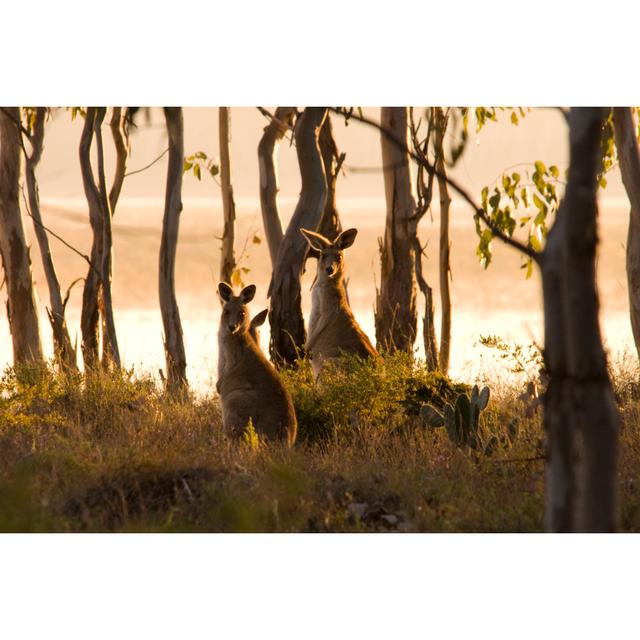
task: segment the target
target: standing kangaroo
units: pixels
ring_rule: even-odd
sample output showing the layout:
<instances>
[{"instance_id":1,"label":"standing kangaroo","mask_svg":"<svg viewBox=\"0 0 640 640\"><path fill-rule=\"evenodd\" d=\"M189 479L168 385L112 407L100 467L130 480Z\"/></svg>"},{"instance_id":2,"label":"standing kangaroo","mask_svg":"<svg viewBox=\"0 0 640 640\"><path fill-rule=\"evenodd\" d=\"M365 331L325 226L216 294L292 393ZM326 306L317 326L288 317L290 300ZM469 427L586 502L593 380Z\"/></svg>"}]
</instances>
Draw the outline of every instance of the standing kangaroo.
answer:
<instances>
[{"instance_id":1,"label":"standing kangaroo","mask_svg":"<svg viewBox=\"0 0 640 640\"><path fill-rule=\"evenodd\" d=\"M219 283L218 290L223 305L218 334L219 355L217 388L221 399L223 428L230 433L237 435L242 434L251 420L256 432L270 439L286 441L290 447L296 441L297 423L292 399L271 363L267 360L250 331L251 327L247 305L254 297L256 289L255 285L246 286L238 296L234 296L232 288L227 283Z\"/></svg>"},{"instance_id":2,"label":"standing kangaroo","mask_svg":"<svg viewBox=\"0 0 640 640\"><path fill-rule=\"evenodd\" d=\"M308 330L308 335L305 347L310 356L314 373L317 378L325 361L336 358L342 353L349 353L364 357L378 357L377 352L356 321L348 303L344 282L344 260L343 251L352 245L357 234L357 229L348 229L343 232L332 242L320 234L304 229L300 229L311 248L319 252L317 275L312 288L312 302Z\"/></svg>"}]
</instances>

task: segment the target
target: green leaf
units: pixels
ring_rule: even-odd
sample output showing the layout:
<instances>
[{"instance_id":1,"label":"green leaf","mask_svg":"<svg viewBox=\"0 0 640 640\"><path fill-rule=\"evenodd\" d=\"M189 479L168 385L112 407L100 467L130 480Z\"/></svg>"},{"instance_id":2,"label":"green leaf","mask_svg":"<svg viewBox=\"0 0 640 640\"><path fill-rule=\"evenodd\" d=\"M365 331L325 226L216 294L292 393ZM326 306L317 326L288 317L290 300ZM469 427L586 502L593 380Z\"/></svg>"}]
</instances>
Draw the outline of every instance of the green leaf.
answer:
<instances>
[{"instance_id":1,"label":"green leaf","mask_svg":"<svg viewBox=\"0 0 640 640\"><path fill-rule=\"evenodd\" d=\"M557 166L553 165L549 167L549 171L554 178L558 179L559 177L559 170Z\"/></svg>"},{"instance_id":2,"label":"green leaf","mask_svg":"<svg viewBox=\"0 0 640 640\"><path fill-rule=\"evenodd\" d=\"M201 180L201 169L199 164L195 164L194 166L193 164L193 172L195 177L199 180Z\"/></svg>"},{"instance_id":3,"label":"green leaf","mask_svg":"<svg viewBox=\"0 0 640 640\"><path fill-rule=\"evenodd\" d=\"M511 118L510 118L513 125L518 125L518 118L514 110L511 114Z\"/></svg>"},{"instance_id":4,"label":"green leaf","mask_svg":"<svg viewBox=\"0 0 640 640\"><path fill-rule=\"evenodd\" d=\"M599 179L598 183L600 187L604 189L607 185L607 181L605 177L603 176Z\"/></svg>"},{"instance_id":5,"label":"green leaf","mask_svg":"<svg viewBox=\"0 0 640 640\"><path fill-rule=\"evenodd\" d=\"M213 164L209 166L209 171L212 177L214 177L218 175L219 173L219 166L215 164Z\"/></svg>"},{"instance_id":6,"label":"green leaf","mask_svg":"<svg viewBox=\"0 0 640 640\"><path fill-rule=\"evenodd\" d=\"M183 165L183 173L187 172L188 171L192 168L193 164L194 163L187 161L185 158Z\"/></svg>"},{"instance_id":7,"label":"green leaf","mask_svg":"<svg viewBox=\"0 0 640 640\"><path fill-rule=\"evenodd\" d=\"M545 210L546 212L546 204L540 199L536 193L534 193L533 196L533 201L536 207L540 210Z\"/></svg>"},{"instance_id":8,"label":"green leaf","mask_svg":"<svg viewBox=\"0 0 640 640\"><path fill-rule=\"evenodd\" d=\"M535 168L538 173L542 174L546 173L546 167L542 161L538 160L534 163Z\"/></svg>"}]
</instances>

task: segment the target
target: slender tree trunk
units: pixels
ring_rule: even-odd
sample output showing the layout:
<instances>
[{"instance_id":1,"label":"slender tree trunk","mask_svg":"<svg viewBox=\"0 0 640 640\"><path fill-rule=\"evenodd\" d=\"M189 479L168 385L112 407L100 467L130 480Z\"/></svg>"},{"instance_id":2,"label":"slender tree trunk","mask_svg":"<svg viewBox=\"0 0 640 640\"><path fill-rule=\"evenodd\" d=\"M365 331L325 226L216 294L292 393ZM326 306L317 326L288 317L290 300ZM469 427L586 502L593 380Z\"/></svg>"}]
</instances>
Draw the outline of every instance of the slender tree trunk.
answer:
<instances>
[{"instance_id":1,"label":"slender tree trunk","mask_svg":"<svg viewBox=\"0 0 640 640\"><path fill-rule=\"evenodd\" d=\"M336 187L338 175L346 154L339 154L333 134L332 122L328 113L320 131L319 143L327 184L327 195L326 202L320 223L317 231L332 241L341 233L342 229L336 201Z\"/></svg>"},{"instance_id":2,"label":"slender tree trunk","mask_svg":"<svg viewBox=\"0 0 640 640\"><path fill-rule=\"evenodd\" d=\"M109 197L106 185L106 179L104 165L104 153L101 126L106 114L106 108L100 107L97 112L94 124L94 134L96 138L98 166L98 190L100 202L100 209L102 230L101 237L102 241L100 271L102 299L102 309L106 339L105 348L103 352L103 364L113 363L118 369L121 364L114 319L111 287L112 269L112 237L111 222L112 214Z\"/></svg>"},{"instance_id":3,"label":"slender tree trunk","mask_svg":"<svg viewBox=\"0 0 640 640\"><path fill-rule=\"evenodd\" d=\"M637 352L640 358L640 153L636 136L636 127L632 108L626 107L613 108L615 137L622 178L631 206L626 251L626 264L631 325Z\"/></svg>"},{"instance_id":4,"label":"slender tree trunk","mask_svg":"<svg viewBox=\"0 0 640 640\"><path fill-rule=\"evenodd\" d=\"M276 160L278 147L285 134L293 125L293 119L296 112L295 107L278 107L275 112L274 117L264 129L263 135L258 146L258 151L260 182L260 200L264 227L271 260L272 268L276 265L278 252L283 238L283 231L278 208L277 195L279 190Z\"/></svg>"},{"instance_id":5,"label":"slender tree trunk","mask_svg":"<svg viewBox=\"0 0 640 640\"><path fill-rule=\"evenodd\" d=\"M303 354L306 335L302 313L300 279L307 253L308 245L299 228L317 230L325 206L327 194L327 184L319 147L319 134L327 112L327 108L307 107L297 121L295 132L296 147L301 174L302 184L299 200L279 249L270 287L271 306L269 316L271 328L270 349L271 357L276 364L293 364Z\"/></svg>"},{"instance_id":6,"label":"slender tree trunk","mask_svg":"<svg viewBox=\"0 0 640 640\"><path fill-rule=\"evenodd\" d=\"M100 314L99 303L103 242L102 235L103 231L102 214L99 194L91 165L90 151L94 132L94 126L97 114L97 108L90 106L87 110L79 147L79 157L84 189L89 209L89 215L92 232L92 244L90 256L90 266L85 281L82 304L81 319L82 351L85 369L93 369L99 362L99 322Z\"/></svg>"},{"instance_id":7,"label":"slender tree trunk","mask_svg":"<svg viewBox=\"0 0 640 640\"><path fill-rule=\"evenodd\" d=\"M43 358L29 251L26 242L19 203L20 155L20 110L17 106L0 110L0 248L7 286L7 311L13 346L15 366L33 363L43 363Z\"/></svg>"},{"instance_id":8,"label":"slender tree trunk","mask_svg":"<svg viewBox=\"0 0 640 640\"><path fill-rule=\"evenodd\" d=\"M65 318L65 308L58 279L51 252L47 233L44 228L40 208L38 184L35 172L41 158L43 150L46 111L46 107L39 107L35 110L35 114L31 138L32 154L25 154L26 160L25 170L26 182L30 213L34 223L34 230L38 242L49 293L50 306L47 310L53 334L55 358L63 368L72 369L77 369L76 354L71 342Z\"/></svg>"},{"instance_id":9,"label":"slender tree trunk","mask_svg":"<svg viewBox=\"0 0 640 640\"><path fill-rule=\"evenodd\" d=\"M563 250L565 315L569 371L573 382L571 390L571 412L575 418L579 461L579 490L576 507L576 527L579 531L602 532L615 530L617 521L616 482L619 420L607 368L606 356L602 342L599 323L599 302L596 284L597 214L597 174L601 164L600 147L603 123L607 113L607 108L572 108L570 116L570 168L565 200L567 225Z\"/></svg>"},{"instance_id":10,"label":"slender tree trunk","mask_svg":"<svg viewBox=\"0 0 640 640\"><path fill-rule=\"evenodd\" d=\"M446 375L449 369L451 334L451 305L449 279L451 271L450 266L449 217L451 200L446 179L447 172L444 157L444 135L446 130L448 119L442 108L438 107L436 113L435 141L437 158L436 168L439 173L437 177L440 203L439 271L441 307L441 321L439 367L440 371Z\"/></svg>"},{"instance_id":11,"label":"slender tree trunk","mask_svg":"<svg viewBox=\"0 0 640 640\"><path fill-rule=\"evenodd\" d=\"M162 235L159 259L159 297L165 337L165 349L168 389L172 393L180 396L187 388L186 372L186 360L180 316L175 293L175 265L180 215L182 208L181 194L184 157L183 120L182 108L166 107L164 111L169 140L169 156Z\"/></svg>"},{"instance_id":12,"label":"slender tree trunk","mask_svg":"<svg viewBox=\"0 0 640 640\"><path fill-rule=\"evenodd\" d=\"M221 178L221 187L223 207L224 225L221 254L220 279L223 282L231 283L232 274L236 266L234 254L235 206L231 176L230 141L230 107L218 107L219 119L219 135Z\"/></svg>"},{"instance_id":13,"label":"slender tree trunk","mask_svg":"<svg viewBox=\"0 0 640 640\"><path fill-rule=\"evenodd\" d=\"M574 514L577 488L576 468L577 462L574 440L575 427L570 404L571 381L569 377L563 280L564 276L562 255L566 225L565 205L563 201L558 211L556 220L548 235L544 251L540 259L543 293L545 340L544 357L546 374L549 380L544 399L544 423L547 436L548 457L546 468L545 499L545 528L551 532L574 532L576 526Z\"/></svg>"},{"instance_id":14,"label":"slender tree trunk","mask_svg":"<svg viewBox=\"0 0 640 640\"><path fill-rule=\"evenodd\" d=\"M127 161L129 153L128 136L128 114L129 108L113 107L112 116L110 122L110 127L116 151L116 166L112 186L109 193L109 201L112 217L115 213L116 207L120 195L126 172Z\"/></svg>"},{"instance_id":15,"label":"slender tree trunk","mask_svg":"<svg viewBox=\"0 0 640 640\"><path fill-rule=\"evenodd\" d=\"M378 349L386 351L400 350L412 352L417 330L416 290L413 249L410 236L410 221L416 210L411 174L409 154L391 141L382 133L381 138L384 179L387 210L384 240L381 244L381 286L377 293L375 319ZM408 108L404 107L382 107L381 112L381 126L391 132L396 139L403 140L408 150L409 144Z\"/></svg>"}]
</instances>

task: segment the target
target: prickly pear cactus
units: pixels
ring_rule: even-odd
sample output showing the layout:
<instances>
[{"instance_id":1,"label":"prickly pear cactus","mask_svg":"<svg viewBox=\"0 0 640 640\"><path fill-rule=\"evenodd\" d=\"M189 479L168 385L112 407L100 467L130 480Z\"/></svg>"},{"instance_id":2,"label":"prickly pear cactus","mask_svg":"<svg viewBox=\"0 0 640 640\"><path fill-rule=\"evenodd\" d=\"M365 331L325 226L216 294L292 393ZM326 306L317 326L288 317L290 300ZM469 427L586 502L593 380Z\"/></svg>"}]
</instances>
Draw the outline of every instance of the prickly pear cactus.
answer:
<instances>
[{"instance_id":1,"label":"prickly pear cactus","mask_svg":"<svg viewBox=\"0 0 640 640\"><path fill-rule=\"evenodd\" d=\"M469 395L462 393L457 396L453 404L445 403L442 414L431 405L424 404L419 412L424 425L433 428L444 426L451 441L458 447L469 447L475 450L484 450L483 440L480 432L479 423L480 412L487 407L490 394L489 388L485 386L481 391L476 384Z\"/></svg>"}]
</instances>

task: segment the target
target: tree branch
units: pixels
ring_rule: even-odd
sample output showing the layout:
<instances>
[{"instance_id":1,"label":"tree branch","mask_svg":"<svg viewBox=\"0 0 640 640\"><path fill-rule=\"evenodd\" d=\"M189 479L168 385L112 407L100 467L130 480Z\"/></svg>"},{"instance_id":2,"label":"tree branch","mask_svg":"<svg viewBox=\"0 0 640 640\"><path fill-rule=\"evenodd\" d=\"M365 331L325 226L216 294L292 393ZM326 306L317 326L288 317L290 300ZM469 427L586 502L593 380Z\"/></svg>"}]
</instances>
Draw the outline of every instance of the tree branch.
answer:
<instances>
[{"instance_id":1,"label":"tree branch","mask_svg":"<svg viewBox=\"0 0 640 640\"><path fill-rule=\"evenodd\" d=\"M449 186L461 196L463 200L473 208L476 216L491 230L492 234L503 242L529 257L537 263L540 263L540 254L530 247L507 235L495 225L484 210L476 204L472 197L454 180L438 171L426 158L422 158L406 146L404 142L396 138L393 134L380 124L367 117L342 108L329 107L329 110L339 115L355 120L379 130L386 137L410 156L419 166L423 166L428 173L446 181Z\"/></svg>"}]
</instances>

